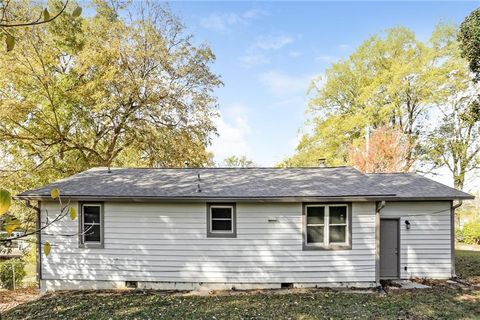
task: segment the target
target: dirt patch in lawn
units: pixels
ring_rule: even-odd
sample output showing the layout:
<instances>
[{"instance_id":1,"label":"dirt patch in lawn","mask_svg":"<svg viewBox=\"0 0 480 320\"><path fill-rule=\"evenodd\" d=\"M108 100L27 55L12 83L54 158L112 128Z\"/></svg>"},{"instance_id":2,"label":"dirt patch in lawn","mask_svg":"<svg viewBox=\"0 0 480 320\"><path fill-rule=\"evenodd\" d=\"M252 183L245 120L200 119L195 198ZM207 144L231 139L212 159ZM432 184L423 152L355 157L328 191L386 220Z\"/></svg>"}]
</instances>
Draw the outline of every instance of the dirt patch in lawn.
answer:
<instances>
[{"instance_id":1,"label":"dirt patch in lawn","mask_svg":"<svg viewBox=\"0 0 480 320\"><path fill-rule=\"evenodd\" d=\"M13 291L11 290L0 290L0 314L9 310L21 304L33 301L40 297L39 290L35 288L28 288L24 289L18 289Z\"/></svg>"}]
</instances>

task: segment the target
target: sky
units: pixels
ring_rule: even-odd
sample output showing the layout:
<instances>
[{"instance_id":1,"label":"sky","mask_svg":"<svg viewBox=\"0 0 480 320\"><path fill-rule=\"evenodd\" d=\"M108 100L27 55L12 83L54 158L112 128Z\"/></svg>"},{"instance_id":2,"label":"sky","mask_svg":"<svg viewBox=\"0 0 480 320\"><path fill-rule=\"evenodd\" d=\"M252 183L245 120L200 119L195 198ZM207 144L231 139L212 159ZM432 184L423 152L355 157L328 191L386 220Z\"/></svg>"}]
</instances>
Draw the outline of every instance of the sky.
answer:
<instances>
[{"instance_id":1,"label":"sky","mask_svg":"<svg viewBox=\"0 0 480 320\"><path fill-rule=\"evenodd\" d=\"M308 105L308 90L311 80L319 76L334 62L347 57L368 37L391 27L404 26L414 31L420 40L427 40L436 24L443 22L461 23L465 16L479 6L480 2L277 2L204 2L172 1L169 6L184 22L188 32L193 34L195 43L207 43L217 57L211 70L220 75L224 85L215 92L218 99L220 116L216 121L219 136L214 139L210 150L214 152L216 163L232 155L245 155L261 166L273 166L294 153L301 130L307 118L305 111ZM436 180L449 184L451 178L442 173Z\"/></svg>"}]
</instances>

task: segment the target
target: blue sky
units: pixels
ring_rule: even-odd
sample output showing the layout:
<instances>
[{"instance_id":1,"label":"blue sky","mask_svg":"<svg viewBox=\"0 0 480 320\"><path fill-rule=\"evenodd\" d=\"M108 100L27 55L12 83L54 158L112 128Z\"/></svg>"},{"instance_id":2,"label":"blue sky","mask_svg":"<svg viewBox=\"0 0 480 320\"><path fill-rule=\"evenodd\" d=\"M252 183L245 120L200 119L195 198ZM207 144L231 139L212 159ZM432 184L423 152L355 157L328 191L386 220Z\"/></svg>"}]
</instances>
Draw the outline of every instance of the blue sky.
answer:
<instances>
[{"instance_id":1,"label":"blue sky","mask_svg":"<svg viewBox=\"0 0 480 320\"><path fill-rule=\"evenodd\" d=\"M220 137L214 139L211 149L215 154L215 160L219 162L229 155L246 155L259 165L272 166L294 152L300 129L306 120L307 92L310 80L319 75L333 62L352 53L359 44L372 35L394 26L405 26L412 29L420 39L426 40L438 22L460 23L466 15L479 6L479 2L242 2L195 2L175 1L169 4L173 11L181 17L189 31L194 34L195 42L204 42L210 45L217 58L212 70L221 76L224 86L216 91L221 117L217 122Z\"/></svg>"}]
</instances>

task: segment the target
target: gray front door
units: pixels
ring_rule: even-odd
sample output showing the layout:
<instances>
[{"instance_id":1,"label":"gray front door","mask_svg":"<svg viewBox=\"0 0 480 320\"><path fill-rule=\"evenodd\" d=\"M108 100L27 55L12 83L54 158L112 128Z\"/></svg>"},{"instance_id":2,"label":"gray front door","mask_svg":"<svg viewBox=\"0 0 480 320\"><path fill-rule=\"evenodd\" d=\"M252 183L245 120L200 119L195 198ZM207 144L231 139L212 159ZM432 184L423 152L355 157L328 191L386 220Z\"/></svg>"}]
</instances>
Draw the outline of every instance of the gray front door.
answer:
<instances>
[{"instance_id":1,"label":"gray front door","mask_svg":"<svg viewBox=\"0 0 480 320\"><path fill-rule=\"evenodd\" d=\"M399 221L396 219L381 219L380 234L380 278L385 279L392 279L399 278Z\"/></svg>"}]
</instances>

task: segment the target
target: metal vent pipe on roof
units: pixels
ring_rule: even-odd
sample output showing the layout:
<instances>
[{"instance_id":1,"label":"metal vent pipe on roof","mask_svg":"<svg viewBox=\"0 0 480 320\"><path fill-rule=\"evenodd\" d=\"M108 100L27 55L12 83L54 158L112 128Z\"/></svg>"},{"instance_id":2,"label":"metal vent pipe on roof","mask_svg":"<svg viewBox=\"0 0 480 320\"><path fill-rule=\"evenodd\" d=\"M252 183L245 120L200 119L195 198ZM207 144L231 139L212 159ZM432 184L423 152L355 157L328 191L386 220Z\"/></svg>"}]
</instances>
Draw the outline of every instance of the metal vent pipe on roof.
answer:
<instances>
[{"instance_id":1,"label":"metal vent pipe on roof","mask_svg":"<svg viewBox=\"0 0 480 320\"><path fill-rule=\"evenodd\" d=\"M321 167L326 167L326 158L319 158L318 161L318 166Z\"/></svg>"}]
</instances>

